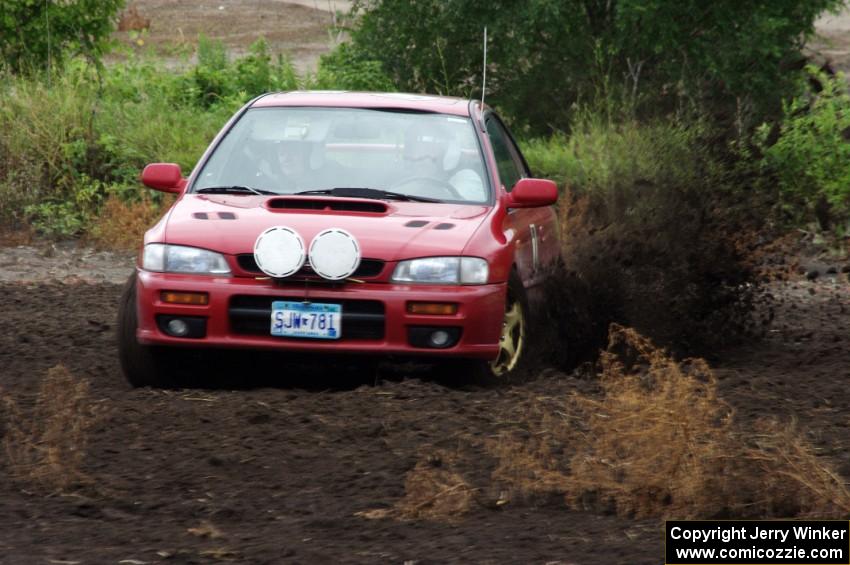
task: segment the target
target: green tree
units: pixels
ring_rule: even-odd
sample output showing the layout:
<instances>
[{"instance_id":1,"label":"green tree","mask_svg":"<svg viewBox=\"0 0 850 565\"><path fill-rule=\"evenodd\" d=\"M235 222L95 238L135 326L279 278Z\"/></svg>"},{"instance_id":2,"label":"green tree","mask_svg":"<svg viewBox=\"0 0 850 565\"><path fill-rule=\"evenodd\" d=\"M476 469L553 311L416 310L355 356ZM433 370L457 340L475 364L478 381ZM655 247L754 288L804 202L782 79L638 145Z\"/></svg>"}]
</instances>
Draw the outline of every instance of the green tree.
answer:
<instances>
[{"instance_id":1,"label":"green tree","mask_svg":"<svg viewBox=\"0 0 850 565\"><path fill-rule=\"evenodd\" d=\"M68 55L83 54L97 61L108 46L109 35L113 31L115 16L126 0L0 0L0 66L4 65L16 72L47 67L48 63L60 64Z\"/></svg>"},{"instance_id":2,"label":"green tree","mask_svg":"<svg viewBox=\"0 0 850 565\"><path fill-rule=\"evenodd\" d=\"M482 62L482 29L487 25L490 38L488 50L488 97L511 115L539 131L566 126L574 104L592 101L619 107L624 103L643 112L662 113L690 108L720 113L730 124L780 110L780 99L792 83L788 70L802 59L800 51L819 14L842 4L839 0L526 0L363 0L354 6L361 13L351 32L353 45L363 58L379 61L401 90L480 96Z\"/></svg>"}]
</instances>

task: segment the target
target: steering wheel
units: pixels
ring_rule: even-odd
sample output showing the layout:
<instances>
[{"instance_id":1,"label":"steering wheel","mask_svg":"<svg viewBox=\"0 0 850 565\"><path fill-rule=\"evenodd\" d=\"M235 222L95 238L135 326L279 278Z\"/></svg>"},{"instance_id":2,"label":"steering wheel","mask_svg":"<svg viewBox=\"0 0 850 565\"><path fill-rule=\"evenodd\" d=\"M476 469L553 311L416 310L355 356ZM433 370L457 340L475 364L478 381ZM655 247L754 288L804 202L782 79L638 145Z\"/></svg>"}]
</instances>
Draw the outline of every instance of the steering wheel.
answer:
<instances>
[{"instance_id":1,"label":"steering wheel","mask_svg":"<svg viewBox=\"0 0 850 565\"><path fill-rule=\"evenodd\" d=\"M411 176L402 179L392 184L390 188L392 191L410 194L413 196L430 196L427 194L421 194L417 192L405 192L397 189L406 185L415 183L420 184L427 184L437 188L450 196L450 199L457 200L462 200L464 199L450 183L446 181L432 177L426 176Z\"/></svg>"}]
</instances>

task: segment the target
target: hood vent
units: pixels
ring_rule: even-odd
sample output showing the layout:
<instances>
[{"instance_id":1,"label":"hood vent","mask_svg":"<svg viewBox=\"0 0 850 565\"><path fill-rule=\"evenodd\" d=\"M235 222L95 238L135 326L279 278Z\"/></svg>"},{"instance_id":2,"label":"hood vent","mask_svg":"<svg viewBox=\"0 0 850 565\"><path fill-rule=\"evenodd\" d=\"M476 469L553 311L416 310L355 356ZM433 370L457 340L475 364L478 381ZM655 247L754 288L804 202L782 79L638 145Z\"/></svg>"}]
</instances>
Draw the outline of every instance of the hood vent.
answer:
<instances>
[{"instance_id":1,"label":"hood vent","mask_svg":"<svg viewBox=\"0 0 850 565\"><path fill-rule=\"evenodd\" d=\"M388 208L386 204L378 201L349 200L334 198L323 199L301 198L277 198L268 200L266 206L271 210L304 210L350 212L382 214L386 213Z\"/></svg>"},{"instance_id":2,"label":"hood vent","mask_svg":"<svg viewBox=\"0 0 850 565\"><path fill-rule=\"evenodd\" d=\"M218 218L224 220L234 220L238 217L232 212L218 212L217 215ZM209 214L206 212L196 212L192 214L193 218L201 220L207 220L211 219Z\"/></svg>"}]
</instances>

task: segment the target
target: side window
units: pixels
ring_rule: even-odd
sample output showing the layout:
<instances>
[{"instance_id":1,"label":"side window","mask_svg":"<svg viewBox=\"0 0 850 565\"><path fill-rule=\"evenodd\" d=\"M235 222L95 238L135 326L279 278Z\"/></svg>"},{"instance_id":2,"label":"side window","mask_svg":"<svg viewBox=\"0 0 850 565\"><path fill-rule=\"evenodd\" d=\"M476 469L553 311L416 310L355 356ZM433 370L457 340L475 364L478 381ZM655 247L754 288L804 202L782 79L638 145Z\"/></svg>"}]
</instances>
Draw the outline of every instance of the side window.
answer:
<instances>
[{"instance_id":1,"label":"side window","mask_svg":"<svg viewBox=\"0 0 850 565\"><path fill-rule=\"evenodd\" d=\"M491 115L485 122L488 137L492 145L500 179L506 190L510 191L519 179L525 177L524 167L509 135L497 117Z\"/></svg>"}]
</instances>

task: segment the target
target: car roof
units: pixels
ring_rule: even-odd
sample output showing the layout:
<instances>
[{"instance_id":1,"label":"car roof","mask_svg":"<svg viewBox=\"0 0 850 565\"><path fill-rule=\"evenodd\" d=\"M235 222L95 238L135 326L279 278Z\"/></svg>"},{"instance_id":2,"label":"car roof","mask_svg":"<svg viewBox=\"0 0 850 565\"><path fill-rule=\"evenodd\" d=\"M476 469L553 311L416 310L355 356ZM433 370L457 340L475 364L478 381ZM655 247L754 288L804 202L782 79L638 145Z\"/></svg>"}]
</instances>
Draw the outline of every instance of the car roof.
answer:
<instances>
[{"instance_id":1,"label":"car roof","mask_svg":"<svg viewBox=\"0 0 850 565\"><path fill-rule=\"evenodd\" d=\"M307 106L376 109L397 109L448 114L469 117L469 100L464 98L402 93L351 92L347 91L294 91L267 94L256 100L251 107L282 107L293 106L302 107Z\"/></svg>"}]
</instances>

